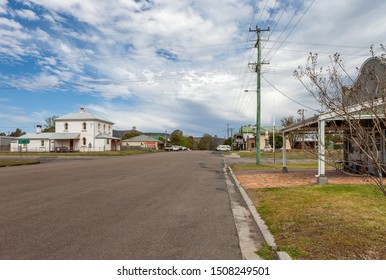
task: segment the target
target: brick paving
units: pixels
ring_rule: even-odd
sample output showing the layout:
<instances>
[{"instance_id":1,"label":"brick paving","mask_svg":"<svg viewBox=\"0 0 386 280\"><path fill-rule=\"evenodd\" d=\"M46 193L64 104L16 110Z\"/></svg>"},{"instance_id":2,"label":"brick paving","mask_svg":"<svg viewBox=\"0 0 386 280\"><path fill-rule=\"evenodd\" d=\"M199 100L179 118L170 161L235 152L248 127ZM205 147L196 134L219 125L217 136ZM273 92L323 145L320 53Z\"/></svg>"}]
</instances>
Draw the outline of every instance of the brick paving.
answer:
<instances>
[{"instance_id":1,"label":"brick paving","mask_svg":"<svg viewBox=\"0 0 386 280\"><path fill-rule=\"evenodd\" d=\"M314 170L309 170L305 171L291 171L288 173L282 173L281 171L273 172L260 172L251 174L239 173L236 172L236 177L245 188L256 188L279 187L304 186L316 184L316 179L315 175L318 173ZM373 184L372 180L364 177L350 176L337 171L331 170L326 171L326 175L328 179L328 183L335 184Z\"/></svg>"}]
</instances>

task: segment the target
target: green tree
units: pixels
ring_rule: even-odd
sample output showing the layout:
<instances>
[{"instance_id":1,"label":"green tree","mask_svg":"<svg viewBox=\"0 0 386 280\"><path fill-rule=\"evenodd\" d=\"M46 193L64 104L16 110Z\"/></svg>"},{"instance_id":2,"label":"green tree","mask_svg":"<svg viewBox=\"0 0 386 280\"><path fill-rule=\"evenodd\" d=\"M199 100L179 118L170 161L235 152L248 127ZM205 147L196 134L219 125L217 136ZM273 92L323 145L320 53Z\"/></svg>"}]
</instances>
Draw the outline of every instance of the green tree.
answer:
<instances>
[{"instance_id":1,"label":"green tree","mask_svg":"<svg viewBox=\"0 0 386 280\"><path fill-rule=\"evenodd\" d=\"M280 135L275 135L275 149L281 149L283 146L283 137ZM273 146L273 135L269 135L269 144L270 144L272 148Z\"/></svg>"},{"instance_id":2,"label":"green tree","mask_svg":"<svg viewBox=\"0 0 386 280\"><path fill-rule=\"evenodd\" d=\"M15 137L19 137L25 134L27 134L20 129L18 128L8 136Z\"/></svg>"},{"instance_id":3,"label":"green tree","mask_svg":"<svg viewBox=\"0 0 386 280\"><path fill-rule=\"evenodd\" d=\"M2 132L1 134L0 132L0 136L6 136L6 134Z\"/></svg>"},{"instance_id":4,"label":"green tree","mask_svg":"<svg viewBox=\"0 0 386 280\"><path fill-rule=\"evenodd\" d=\"M44 132L55 132L55 119L59 118L57 117L59 116L54 115L51 117L45 118L45 122L46 122L44 126L45 128L41 131Z\"/></svg>"},{"instance_id":5,"label":"green tree","mask_svg":"<svg viewBox=\"0 0 386 280\"><path fill-rule=\"evenodd\" d=\"M232 139L233 141L232 137L228 137L230 138L225 139L223 143L224 145L228 145L232 146L232 141L233 143Z\"/></svg>"},{"instance_id":6,"label":"green tree","mask_svg":"<svg viewBox=\"0 0 386 280\"><path fill-rule=\"evenodd\" d=\"M180 143L183 141L184 135L183 137L183 133L182 131L177 129L178 130L174 130L171 134L171 138L170 138L172 146L173 145L177 145L184 146Z\"/></svg>"},{"instance_id":7,"label":"green tree","mask_svg":"<svg viewBox=\"0 0 386 280\"><path fill-rule=\"evenodd\" d=\"M185 141L186 143L185 147L186 147L193 150L194 148L195 141L194 140L193 136L187 136L189 137L185 137Z\"/></svg>"},{"instance_id":8,"label":"green tree","mask_svg":"<svg viewBox=\"0 0 386 280\"><path fill-rule=\"evenodd\" d=\"M201 150L215 150L216 146L217 148L217 143L214 138L209 134L204 134L201 138L199 142L198 147Z\"/></svg>"},{"instance_id":9,"label":"green tree","mask_svg":"<svg viewBox=\"0 0 386 280\"><path fill-rule=\"evenodd\" d=\"M130 131L123 135L122 140L123 138L123 140L132 138L140 135L141 134L137 131L135 130L131 130L133 131Z\"/></svg>"}]
</instances>

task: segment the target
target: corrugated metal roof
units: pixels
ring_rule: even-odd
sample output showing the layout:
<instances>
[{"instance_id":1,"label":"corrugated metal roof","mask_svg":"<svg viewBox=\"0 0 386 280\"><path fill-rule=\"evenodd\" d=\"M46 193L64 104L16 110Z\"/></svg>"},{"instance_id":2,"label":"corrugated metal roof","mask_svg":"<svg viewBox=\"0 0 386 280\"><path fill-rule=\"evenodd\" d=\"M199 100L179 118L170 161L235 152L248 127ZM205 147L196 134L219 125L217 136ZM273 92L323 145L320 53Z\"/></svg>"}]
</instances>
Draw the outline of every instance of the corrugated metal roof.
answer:
<instances>
[{"instance_id":1,"label":"corrugated metal roof","mask_svg":"<svg viewBox=\"0 0 386 280\"><path fill-rule=\"evenodd\" d=\"M80 133L54 133L50 138L50 140L64 140L79 139Z\"/></svg>"},{"instance_id":2,"label":"corrugated metal roof","mask_svg":"<svg viewBox=\"0 0 386 280\"><path fill-rule=\"evenodd\" d=\"M128 139L123 140L123 142L159 142L163 143L162 142L158 140L153 138L146 135L141 135Z\"/></svg>"},{"instance_id":3,"label":"corrugated metal roof","mask_svg":"<svg viewBox=\"0 0 386 280\"><path fill-rule=\"evenodd\" d=\"M118 137L114 137L110 135L106 134L99 134L94 138L99 139L109 139L120 140L122 139Z\"/></svg>"},{"instance_id":4,"label":"corrugated metal roof","mask_svg":"<svg viewBox=\"0 0 386 280\"><path fill-rule=\"evenodd\" d=\"M62 121L81 120L99 120L107 123L114 124L114 123L110 121L105 118L95 114L89 112L83 111L84 112L74 113L70 113L60 117L56 118L57 121Z\"/></svg>"},{"instance_id":5,"label":"corrugated metal roof","mask_svg":"<svg viewBox=\"0 0 386 280\"><path fill-rule=\"evenodd\" d=\"M32 139L30 140L37 139L50 139L53 134L56 134L54 133L28 133L16 138L19 139Z\"/></svg>"},{"instance_id":6,"label":"corrugated metal roof","mask_svg":"<svg viewBox=\"0 0 386 280\"><path fill-rule=\"evenodd\" d=\"M26 134L21 136L16 139L22 139L39 140L43 139L56 140L64 140L79 139L80 133L28 133Z\"/></svg>"}]
</instances>

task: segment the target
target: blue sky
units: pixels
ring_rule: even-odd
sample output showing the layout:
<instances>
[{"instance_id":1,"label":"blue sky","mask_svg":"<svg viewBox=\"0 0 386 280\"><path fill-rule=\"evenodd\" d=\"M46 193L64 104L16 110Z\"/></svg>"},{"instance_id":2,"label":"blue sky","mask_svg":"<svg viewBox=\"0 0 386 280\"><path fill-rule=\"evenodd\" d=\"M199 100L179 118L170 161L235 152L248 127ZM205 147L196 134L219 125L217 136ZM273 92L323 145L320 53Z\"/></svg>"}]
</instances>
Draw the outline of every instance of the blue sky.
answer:
<instances>
[{"instance_id":1,"label":"blue sky","mask_svg":"<svg viewBox=\"0 0 386 280\"><path fill-rule=\"evenodd\" d=\"M0 132L11 132L18 128L30 133L36 124L44 124L44 118L78 111L80 107L103 116L115 123L114 129L130 129L135 125L139 131L171 132L176 129L182 130L185 135L201 136L205 133L227 137L227 124L237 131L242 124L253 124L256 120L256 96L252 91L256 89L256 75L249 70L248 63L256 62L256 51L253 47L256 34L247 31L250 27L271 28L270 32L262 32L262 58L270 64L263 65L262 91L262 126L272 125L274 114L277 121L286 116L297 116L298 109L306 108L306 117L315 114L319 106L292 74L299 64L305 65L309 51L319 53L321 65L328 66L329 55L340 52L348 69L353 71L370 56L369 46L385 43L386 33L384 22L385 0L375 0L370 2L358 0L337 1L291 0L224 0L218 1L198 0L194 1L120 0L103 1L97 0L69 0L63 1L41 0L0 0Z\"/></svg>"}]
</instances>

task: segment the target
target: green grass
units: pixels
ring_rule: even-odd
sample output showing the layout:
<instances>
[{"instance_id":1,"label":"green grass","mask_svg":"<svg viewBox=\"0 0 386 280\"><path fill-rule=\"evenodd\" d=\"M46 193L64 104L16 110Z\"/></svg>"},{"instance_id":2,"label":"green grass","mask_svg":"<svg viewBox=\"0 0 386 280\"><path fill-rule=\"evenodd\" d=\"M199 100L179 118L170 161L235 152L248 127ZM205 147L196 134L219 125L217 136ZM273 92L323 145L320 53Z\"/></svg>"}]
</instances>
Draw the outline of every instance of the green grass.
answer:
<instances>
[{"instance_id":1,"label":"green grass","mask_svg":"<svg viewBox=\"0 0 386 280\"><path fill-rule=\"evenodd\" d=\"M161 152L163 151L145 150L125 150L123 151L112 151L90 152L76 152L66 153L44 152L28 152L28 155L33 156L124 156L140 154L156 152ZM0 156L12 156L19 157L21 153L15 152L2 152L1 151ZM22 155L26 155L25 151Z\"/></svg>"},{"instance_id":2,"label":"green grass","mask_svg":"<svg viewBox=\"0 0 386 280\"><path fill-rule=\"evenodd\" d=\"M37 160L25 160L19 159L21 160L0 160L0 167L15 166L26 165L33 164L37 164L41 162Z\"/></svg>"},{"instance_id":3,"label":"green grass","mask_svg":"<svg viewBox=\"0 0 386 280\"><path fill-rule=\"evenodd\" d=\"M302 150L297 150L293 149L295 150L290 150L286 152L286 158L290 160L302 160L313 159L317 160L317 151L308 149ZM270 152L261 152L261 158L264 159L270 159L275 158L280 159L284 156L281 150L274 153L272 151ZM342 157L342 151L340 150L326 150L326 155L327 159L337 158L338 157ZM237 153L240 157L245 158L253 158L257 157L255 152L243 151L237 151Z\"/></svg>"},{"instance_id":4,"label":"green grass","mask_svg":"<svg viewBox=\"0 0 386 280\"><path fill-rule=\"evenodd\" d=\"M304 187L253 189L249 190L250 197L254 202L258 212L265 221L273 235L280 250L286 252L294 259L377 259L386 260L386 198L375 186L367 185L318 185Z\"/></svg>"},{"instance_id":5,"label":"green grass","mask_svg":"<svg viewBox=\"0 0 386 280\"><path fill-rule=\"evenodd\" d=\"M241 171L250 171L254 170L259 171L265 170L270 171L277 171L282 169L282 165L283 164L280 163L276 164L235 164L231 165L232 170L236 172ZM315 162L287 162L287 168L291 170L298 169L317 169L319 163Z\"/></svg>"},{"instance_id":6,"label":"green grass","mask_svg":"<svg viewBox=\"0 0 386 280\"><path fill-rule=\"evenodd\" d=\"M272 250L271 249L268 244L264 242L261 249L260 249L255 253L265 260L274 260L276 259L276 255L274 251Z\"/></svg>"}]
</instances>

